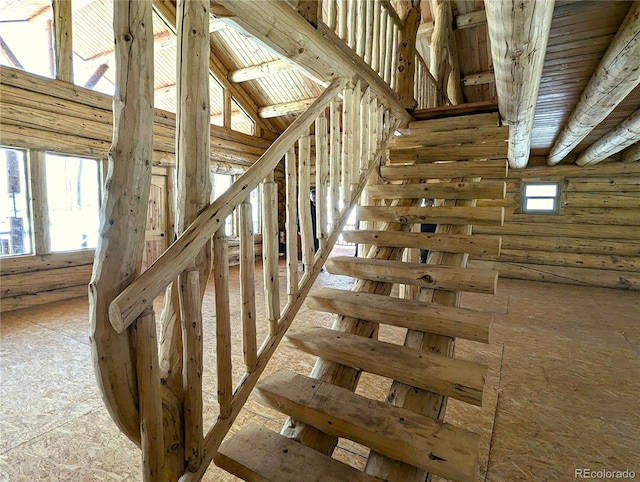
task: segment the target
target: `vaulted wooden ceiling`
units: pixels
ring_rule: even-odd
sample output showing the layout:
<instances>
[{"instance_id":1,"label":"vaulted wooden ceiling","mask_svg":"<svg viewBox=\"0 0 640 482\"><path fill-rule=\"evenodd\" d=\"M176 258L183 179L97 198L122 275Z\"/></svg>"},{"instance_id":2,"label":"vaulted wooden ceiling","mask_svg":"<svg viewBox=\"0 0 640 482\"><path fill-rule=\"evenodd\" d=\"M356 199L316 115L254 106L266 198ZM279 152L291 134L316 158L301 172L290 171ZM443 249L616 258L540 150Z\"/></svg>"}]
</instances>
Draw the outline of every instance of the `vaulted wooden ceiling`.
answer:
<instances>
[{"instance_id":1,"label":"vaulted wooden ceiling","mask_svg":"<svg viewBox=\"0 0 640 482\"><path fill-rule=\"evenodd\" d=\"M615 128L640 108L640 70L638 2L620 1L586 1L556 0L547 41L531 131L531 152L533 156L548 156L554 143L580 99L591 78L601 75L599 64L629 13L635 11L635 17L630 20L632 35L625 50L630 68L625 82L636 85L629 94L571 150L564 162L573 162L579 153ZM281 132L305 106L323 90L323 86L295 66L295 59L284 59L261 42L234 28L234 18L225 18L224 11L213 4L210 30L212 54L211 66L223 87L232 89L237 111L241 116L246 112L264 127ZM484 0L451 0L451 5L464 102L498 100L502 104L510 101L498 97ZM99 58L107 61L113 49L110 35L100 33L100 26L107 20L110 0L73 0L75 15L83 21L74 23L76 48L82 58ZM48 0L13 1L5 1L0 8L3 22L30 19L38 16L49 4ZM161 60L156 67L157 98L164 106L171 103L175 68L170 59ZM422 21L418 33L418 50L428 58L430 37L433 27L429 0L421 0ZM171 26L159 20L154 29L162 56L162 45L166 56L171 54ZM159 14L175 9L175 0L154 0ZM401 18L403 1L395 0L387 3L394 6ZM298 0L288 1L295 8ZM613 158L618 159L623 154L617 153Z\"/></svg>"}]
</instances>

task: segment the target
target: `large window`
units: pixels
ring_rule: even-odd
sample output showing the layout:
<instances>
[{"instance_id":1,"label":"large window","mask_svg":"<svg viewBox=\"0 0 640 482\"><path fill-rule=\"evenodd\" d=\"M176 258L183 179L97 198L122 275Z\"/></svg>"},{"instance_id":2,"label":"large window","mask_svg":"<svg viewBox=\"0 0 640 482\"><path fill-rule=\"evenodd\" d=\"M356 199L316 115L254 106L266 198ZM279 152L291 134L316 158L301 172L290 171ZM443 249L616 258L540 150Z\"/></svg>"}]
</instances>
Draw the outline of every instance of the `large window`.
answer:
<instances>
[{"instance_id":1,"label":"large window","mask_svg":"<svg viewBox=\"0 0 640 482\"><path fill-rule=\"evenodd\" d=\"M30 224L26 166L26 154L24 150L0 148L0 257L32 254L32 244L30 232Z\"/></svg>"},{"instance_id":2,"label":"large window","mask_svg":"<svg viewBox=\"0 0 640 482\"><path fill-rule=\"evenodd\" d=\"M51 252L95 248L97 244L99 225L100 186L99 163L95 160L64 156L46 153L46 164L47 191L50 226Z\"/></svg>"},{"instance_id":3,"label":"large window","mask_svg":"<svg viewBox=\"0 0 640 482\"><path fill-rule=\"evenodd\" d=\"M559 187L559 183L555 182L523 182L522 211L526 213L556 213L558 209L558 200L560 191Z\"/></svg>"}]
</instances>

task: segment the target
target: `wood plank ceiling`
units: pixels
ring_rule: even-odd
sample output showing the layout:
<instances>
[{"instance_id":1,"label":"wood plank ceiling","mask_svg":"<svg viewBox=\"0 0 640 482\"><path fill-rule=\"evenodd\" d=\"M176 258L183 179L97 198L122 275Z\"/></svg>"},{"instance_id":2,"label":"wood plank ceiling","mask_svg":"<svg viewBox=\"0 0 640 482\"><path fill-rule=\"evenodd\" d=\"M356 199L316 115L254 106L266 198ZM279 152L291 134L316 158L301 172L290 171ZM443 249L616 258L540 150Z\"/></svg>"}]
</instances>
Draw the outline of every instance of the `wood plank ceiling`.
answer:
<instances>
[{"instance_id":1,"label":"wood plank ceiling","mask_svg":"<svg viewBox=\"0 0 640 482\"><path fill-rule=\"evenodd\" d=\"M588 1L556 0L532 128L531 149L533 156L546 156L575 106L634 2L624 1ZM241 89L263 117L274 116L269 122L280 132L295 118L295 113L287 114L287 105L316 98L324 88L293 67L286 68L275 53L247 35L228 26L221 20L212 17L211 34L213 53L228 74L225 81L233 83ZM451 0L451 5L465 102L497 100L490 45L483 0ZM113 49L111 35L98 33L109 17L110 0L74 0L74 37L76 52L83 59L108 59ZM164 109L174 101L175 67L175 50L169 30L159 22L153 24L159 47L156 68L157 103ZM580 152L614 128L640 107L640 86L634 89L604 120L576 146L564 162L573 162ZM3 18L12 20L27 19L37 15L50 4L49 0L32 0L28 2L3 2L0 11ZM418 47L426 59L432 26L428 0L422 0L421 8L423 16L418 36ZM252 66L262 66L266 72L273 66L273 73L244 81L231 80L234 73ZM212 112L214 116L222 111L222 100L214 102L213 97L221 99L220 86L212 81ZM109 79L114 75L111 68L104 76ZM176 0L161 0L174 4Z\"/></svg>"}]
</instances>

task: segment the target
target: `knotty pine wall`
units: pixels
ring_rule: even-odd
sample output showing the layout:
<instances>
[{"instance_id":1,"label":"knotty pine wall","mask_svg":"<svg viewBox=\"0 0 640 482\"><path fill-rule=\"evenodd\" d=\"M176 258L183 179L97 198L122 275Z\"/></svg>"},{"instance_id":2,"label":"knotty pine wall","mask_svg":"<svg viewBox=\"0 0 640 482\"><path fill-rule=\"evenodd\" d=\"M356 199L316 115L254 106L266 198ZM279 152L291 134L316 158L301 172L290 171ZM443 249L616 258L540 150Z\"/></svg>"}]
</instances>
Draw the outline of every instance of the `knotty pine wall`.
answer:
<instances>
[{"instance_id":1,"label":"knotty pine wall","mask_svg":"<svg viewBox=\"0 0 640 482\"><path fill-rule=\"evenodd\" d=\"M478 201L478 205L505 205L505 222L503 227L476 226L473 233L502 236L502 251L499 258L471 259L469 266L493 268L499 270L501 277L610 288L640 290L640 163L609 162L589 167L579 167L575 165L535 166L520 170L510 170L507 182L507 198L503 201ZM562 191L559 214L522 214L520 210L522 181L560 181Z\"/></svg>"},{"instance_id":2,"label":"knotty pine wall","mask_svg":"<svg viewBox=\"0 0 640 482\"><path fill-rule=\"evenodd\" d=\"M112 129L111 97L81 87L2 66L0 70L0 87L2 94L0 105L0 145L4 146L44 151L105 160L111 143ZM0 260L0 312L8 311L86 295L92 269L94 250L87 250L65 253L43 253ZM167 233L173 233L171 214L167 207L173 187L169 181L174 162L175 114L156 109L154 120L153 185L150 200L150 213L146 232L145 266L151 263L170 243ZM274 133L263 133L263 137L251 136L215 126L211 126L211 161L214 171L232 175L242 172L262 154L276 137ZM229 254L230 263L237 263L239 255L238 241L231 239ZM261 236L256 235L256 256L261 254Z\"/></svg>"}]
</instances>

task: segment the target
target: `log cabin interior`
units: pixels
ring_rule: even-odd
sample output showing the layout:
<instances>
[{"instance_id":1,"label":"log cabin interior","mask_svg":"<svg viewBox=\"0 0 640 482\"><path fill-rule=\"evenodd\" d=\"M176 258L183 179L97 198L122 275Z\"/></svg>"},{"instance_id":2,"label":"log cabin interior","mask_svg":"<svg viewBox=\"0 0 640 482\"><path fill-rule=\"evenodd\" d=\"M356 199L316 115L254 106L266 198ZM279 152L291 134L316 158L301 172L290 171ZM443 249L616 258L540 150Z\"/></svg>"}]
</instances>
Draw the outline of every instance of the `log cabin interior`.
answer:
<instances>
[{"instance_id":1,"label":"log cabin interior","mask_svg":"<svg viewBox=\"0 0 640 482\"><path fill-rule=\"evenodd\" d=\"M506 0L28 0L4 0L0 5L0 254L2 331L0 397L0 480L289 481L510 481L639 478L640 292L640 1Z\"/></svg>"}]
</instances>

